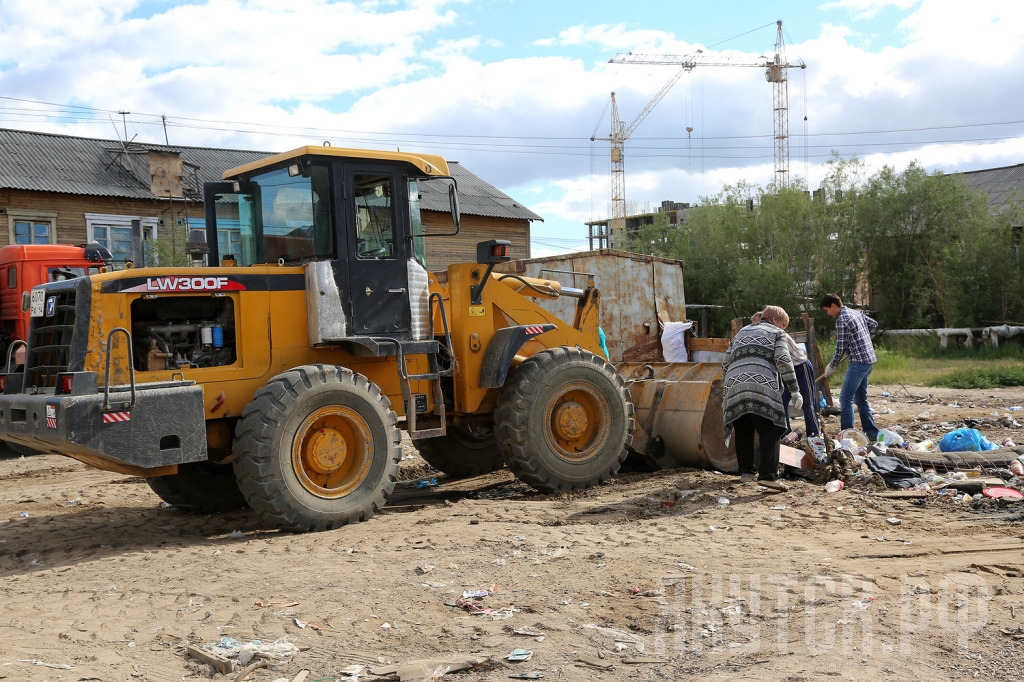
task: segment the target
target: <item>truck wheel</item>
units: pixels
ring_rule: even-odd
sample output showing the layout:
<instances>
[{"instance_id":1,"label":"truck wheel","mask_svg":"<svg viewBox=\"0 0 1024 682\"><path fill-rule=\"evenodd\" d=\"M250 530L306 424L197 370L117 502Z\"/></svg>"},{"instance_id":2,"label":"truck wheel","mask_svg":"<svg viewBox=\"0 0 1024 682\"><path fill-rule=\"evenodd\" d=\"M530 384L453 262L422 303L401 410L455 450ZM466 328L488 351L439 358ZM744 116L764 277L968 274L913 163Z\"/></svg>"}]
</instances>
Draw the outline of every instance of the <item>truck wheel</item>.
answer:
<instances>
[{"instance_id":1,"label":"truck wheel","mask_svg":"<svg viewBox=\"0 0 1024 682\"><path fill-rule=\"evenodd\" d=\"M180 509L206 513L226 511L246 507L246 502L237 485L232 468L228 465L220 465L209 462L193 462L179 465L177 474L146 479L147 485L164 501Z\"/></svg>"},{"instance_id":2,"label":"truck wheel","mask_svg":"<svg viewBox=\"0 0 1024 682\"><path fill-rule=\"evenodd\" d=\"M587 351L561 347L543 351L529 358L516 368L499 394L495 416L497 443L508 466L519 479L540 491L568 490L591 486L607 480L617 473L626 456L634 426L633 409L623 380L605 360Z\"/></svg>"},{"instance_id":3,"label":"truck wheel","mask_svg":"<svg viewBox=\"0 0 1024 682\"><path fill-rule=\"evenodd\" d=\"M326 365L306 365L281 373L256 392L236 428L234 470L241 490L250 507L266 521L284 529L299 531L322 531L371 518L393 490L398 473L401 435L389 400L375 384L347 369Z\"/></svg>"},{"instance_id":4,"label":"truck wheel","mask_svg":"<svg viewBox=\"0 0 1024 682\"><path fill-rule=\"evenodd\" d=\"M453 425L445 436L412 441L420 455L428 464L450 476L458 478L478 476L496 471L504 467L505 463L502 455L497 447L493 433L479 436Z\"/></svg>"}]
</instances>

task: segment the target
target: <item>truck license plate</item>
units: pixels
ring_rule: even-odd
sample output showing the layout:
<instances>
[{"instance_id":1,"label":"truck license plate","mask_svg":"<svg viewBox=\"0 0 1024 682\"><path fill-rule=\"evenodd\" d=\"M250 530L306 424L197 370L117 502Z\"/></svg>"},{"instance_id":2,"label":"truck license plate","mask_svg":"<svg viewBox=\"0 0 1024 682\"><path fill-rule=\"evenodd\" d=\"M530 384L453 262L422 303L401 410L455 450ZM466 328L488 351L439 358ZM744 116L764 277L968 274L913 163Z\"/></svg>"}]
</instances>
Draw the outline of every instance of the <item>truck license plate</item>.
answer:
<instances>
[{"instance_id":1,"label":"truck license plate","mask_svg":"<svg viewBox=\"0 0 1024 682\"><path fill-rule=\"evenodd\" d=\"M30 317L41 317L44 315L45 297L46 292L42 289L35 289L31 291L30 306Z\"/></svg>"}]
</instances>

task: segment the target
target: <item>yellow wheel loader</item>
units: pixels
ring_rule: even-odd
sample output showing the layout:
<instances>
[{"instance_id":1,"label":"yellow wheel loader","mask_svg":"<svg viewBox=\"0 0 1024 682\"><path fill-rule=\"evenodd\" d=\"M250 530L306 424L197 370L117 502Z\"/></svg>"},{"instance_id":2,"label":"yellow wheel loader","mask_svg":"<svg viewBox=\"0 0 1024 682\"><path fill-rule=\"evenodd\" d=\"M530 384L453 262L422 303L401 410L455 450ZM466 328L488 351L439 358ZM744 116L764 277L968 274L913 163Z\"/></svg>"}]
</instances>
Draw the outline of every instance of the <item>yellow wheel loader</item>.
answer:
<instances>
[{"instance_id":1,"label":"yellow wheel loader","mask_svg":"<svg viewBox=\"0 0 1024 682\"><path fill-rule=\"evenodd\" d=\"M32 289L25 364L0 377L0 437L42 451L69 456L101 469L146 477L153 491L174 506L203 512L250 506L269 524L292 530L323 530L372 517L394 489L400 457L400 427L405 429L427 461L455 476L481 473L507 465L517 477L542 492L578 488L605 481L619 470L634 431L633 410L623 378L605 361L598 338L599 292L593 285L579 290L541 279L493 272L495 264L508 260L508 241L494 240L478 244L477 262L450 266L443 284L424 267L424 239L418 204L420 182L448 183L455 233L459 224L457 188L444 159L433 155L332 148L305 147L225 172L222 182L205 185L206 245L190 236L192 253L209 263L203 267L130 269L46 284ZM573 323L561 320L535 302L565 296L577 299Z\"/></svg>"}]
</instances>

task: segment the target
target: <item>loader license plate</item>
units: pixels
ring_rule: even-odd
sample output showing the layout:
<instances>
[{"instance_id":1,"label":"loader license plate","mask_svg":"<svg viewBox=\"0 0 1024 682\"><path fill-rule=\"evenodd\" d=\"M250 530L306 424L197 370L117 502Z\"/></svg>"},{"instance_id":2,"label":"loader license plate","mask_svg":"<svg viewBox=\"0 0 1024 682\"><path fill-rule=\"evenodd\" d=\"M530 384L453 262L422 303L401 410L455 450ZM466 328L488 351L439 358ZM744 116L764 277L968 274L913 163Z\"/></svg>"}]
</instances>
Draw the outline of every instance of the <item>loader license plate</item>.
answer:
<instances>
[{"instance_id":1,"label":"loader license plate","mask_svg":"<svg viewBox=\"0 0 1024 682\"><path fill-rule=\"evenodd\" d=\"M30 304L30 317L42 317L44 314L46 292L42 289L35 289L31 291Z\"/></svg>"}]
</instances>

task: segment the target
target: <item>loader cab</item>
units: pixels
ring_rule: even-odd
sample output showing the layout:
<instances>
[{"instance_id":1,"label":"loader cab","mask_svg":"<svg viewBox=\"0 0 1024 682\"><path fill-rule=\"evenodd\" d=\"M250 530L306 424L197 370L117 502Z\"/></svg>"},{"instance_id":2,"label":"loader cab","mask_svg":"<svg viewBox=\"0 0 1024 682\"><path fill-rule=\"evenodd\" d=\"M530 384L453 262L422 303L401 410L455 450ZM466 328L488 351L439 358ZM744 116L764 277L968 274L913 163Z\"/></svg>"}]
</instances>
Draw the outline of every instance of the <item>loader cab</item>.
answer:
<instances>
[{"instance_id":1,"label":"loader cab","mask_svg":"<svg viewBox=\"0 0 1024 682\"><path fill-rule=\"evenodd\" d=\"M205 185L206 226L210 266L232 261L240 267L262 264L305 265L308 290L327 276L332 278L343 323L335 326L335 338L386 337L402 340L421 340L422 318L426 315L427 275L418 200L420 183L435 177L448 178L446 162L439 157L314 147L307 147L224 173L226 182ZM312 343L341 340L319 335L311 328ZM322 300L307 301L313 309Z\"/></svg>"}]
</instances>

